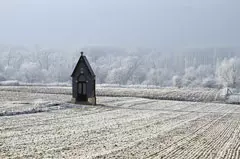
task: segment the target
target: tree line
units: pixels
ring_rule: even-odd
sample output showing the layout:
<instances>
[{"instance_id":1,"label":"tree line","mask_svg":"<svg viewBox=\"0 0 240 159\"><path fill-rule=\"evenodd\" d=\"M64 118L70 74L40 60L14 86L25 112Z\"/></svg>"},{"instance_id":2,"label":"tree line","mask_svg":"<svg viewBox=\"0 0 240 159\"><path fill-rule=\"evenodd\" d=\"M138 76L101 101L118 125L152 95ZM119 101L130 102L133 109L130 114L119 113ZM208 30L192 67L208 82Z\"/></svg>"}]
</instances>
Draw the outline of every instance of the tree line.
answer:
<instances>
[{"instance_id":1,"label":"tree line","mask_svg":"<svg viewBox=\"0 0 240 159\"><path fill-rule=\"evenodd\" d=\"M80 51L84 51L97 76L97 83L101 84L106 83L112 84L133 85L139 84L148 85L166 86L187 87L194 87L198 86L207 87L222 87L226 86L231 87L240 87L240 57L238 49L228 48L203 48L187 49L175 51L161 51L154 49L129 49L109 47L87 47L72 51L65 51L54 49L47 49L37 46L30 48L11 46L6 46L0 45L0 81L7 80L16 80L29 83L36 83L71 82L70 76L78 59L80 56Z\"/></svg>"}]
</instances>

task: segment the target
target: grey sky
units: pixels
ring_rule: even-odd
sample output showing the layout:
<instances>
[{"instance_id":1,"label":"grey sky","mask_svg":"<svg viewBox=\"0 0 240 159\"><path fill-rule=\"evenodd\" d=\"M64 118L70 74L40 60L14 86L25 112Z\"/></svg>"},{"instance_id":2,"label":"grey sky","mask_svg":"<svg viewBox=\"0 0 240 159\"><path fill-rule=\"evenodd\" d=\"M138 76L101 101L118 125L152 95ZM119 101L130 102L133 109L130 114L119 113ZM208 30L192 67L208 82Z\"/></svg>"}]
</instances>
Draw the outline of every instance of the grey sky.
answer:
<instances>
[{"instance_id":1,"label":"grey sky","mask_svg":"<svg viewBox=\"0 0 240 159\"><path fill-rule=\"evenodd\" d=\"M146 47L174 47L219 46L235 46L239 45L240 37L240 0L0 0L0 43L7 44L32 45L37 44L46 46L61 47L92 45L109 45L125 47L133 47L137 46Z\"/></svg>"}]
</instances>

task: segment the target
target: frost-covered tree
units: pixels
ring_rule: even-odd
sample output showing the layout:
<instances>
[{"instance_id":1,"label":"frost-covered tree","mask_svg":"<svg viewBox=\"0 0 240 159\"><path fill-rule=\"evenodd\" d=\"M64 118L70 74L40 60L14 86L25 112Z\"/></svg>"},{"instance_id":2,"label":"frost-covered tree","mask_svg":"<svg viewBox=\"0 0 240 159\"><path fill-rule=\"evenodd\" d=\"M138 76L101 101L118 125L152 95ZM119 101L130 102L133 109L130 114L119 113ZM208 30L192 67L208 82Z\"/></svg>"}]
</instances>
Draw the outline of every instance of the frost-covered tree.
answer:
<instances>
[{"instance_id":1,"label":"frost-covered tree","mask_svg":"<svg viewBox=\"0 0 240 159\"><path fill-rule=\"evenodd\" d=\"M207 78L203 79L202 84L203 87L212 88L213 88L217 87L216 80L212 78L208 77L210 78Z\"/></svg>"},{"instance_id":2,"label":"frost-covered tree","mask_svg":"<svg viewBox=\"0 0 240 159\"><path fill-rule=\"evenodd\" d=\"M10 65L8 67L7 65L4 69L4 76L9 80L17 79L16 78L17 69Z\"/></svg>"},{"instance_id":3,"label":"frost-covered tree","mask_svg":"<svg viewBox=\"0 0 240 159\"><path fill-rule=\"evenodd\" d=\"M182 87L194 87L198 86L209 87L216 87L216 79L220 85L238 85L238 67L235 63L234 65L236 69L227 69L229 64L223 64L224 57L230 58L235 56L240 58L239 51L227 48L210 48L190 49L178 51L164 51L152 49L141 49L137 48L129 49L109 47L99 46L101 47L86 47L77 51L73 50L62 51L60 50L44 48L37 46L33 48L29 48L10 46L6 46L0 45L0 72L5 80L18 80L26 82L70 82L70 76L80 56L80 51L84 51L96 75L97 83L133 84L141 84L165 86L178 86L180 77ZM33 72L37 72L34 76Z\"/></svg>"},{"instance_id":4,"label":"frost-covered tree","mask_svg":"<svg viewBox=\"0 0 240 159\"><path fill-rule=\"evenodd\" d=\"M20 73L18 77L19 77L19 79L25 82L33 83L36 82L40 82L44 81L43 75L39 65L36 63L30 62L28 63L24 63L20 68Z\"/></svg>"},{"instance_id":5,"label":"frost-covered tree","mask_svg":"<svg viewBox=\"0 0 240 159\"><path fill-rule=\"evenodd\" d=\"M161 68L155 69L153 68L148 71L147 70L146 80L142 83L144 84L151 85L164 86L168 86L172 85L172 80L171 82L173 74L172 71L169 70L165 68Z\"/></svg>"},{"instance_id":6,"label":"frost-covered tree","mask_svg":"<svg viewBox=\"0 0 240 159\"><path fill-rule=\"evenodd\" d=\"M240 58L231 58L229 59L224 59L217 68L216 73L218 82L222 85L227 87L231 87L235 88L240 86Z\"/></svg>"},{"instance_id":7,"label":"frost-covered tree","mask_svg":"<svg viewBox=\"0 0 240 159\"><path fill-rule=\"evenodd\" d=\"M194 67L190 67L185 69L185 73L182 79L182 82L183 86L190 86L195 82L196 82L197 77L196 76L196 71Z\"/></svg>"},{"instance_id":8,"label":"frost-covered tree","mask_svg":"<svg viewBox=\"0 0 240 159\"><path fill-rule=\"evenodd\" d=\"M211 84L209 83L215 83L214 70L212 66L210 65L200 65L197 67L190 67L185 69L185 72L182 78L182 84L183 86L192 87L198 86L209 87L213 87L209 85Z\"/></svg>"},{"instance_id":9,"label":"frost-covered tree","mask_svg":"<svg viewBox=\"0 0 240 159\"><path fill-rule=\"evenodd\" d=\"M106 80L110 83L113 84L126 84L127 80L126 82L126 77L124 77L125 68L121 67L120 68L116 68L109 71L108 75Z\"/></svg>"},{"instance_id":10,"label":"frost-covered tree","mask_svg":"<svg viewBox=\"0 0 240 159\"><path fill-rule=\"evenodd\" d=\"M179 88L183 86L182 85L181 77L178 76L178 75L175 75L175 77L174 75L172 79L173 85L174 86Z\"/></svg>"}]
</instances>

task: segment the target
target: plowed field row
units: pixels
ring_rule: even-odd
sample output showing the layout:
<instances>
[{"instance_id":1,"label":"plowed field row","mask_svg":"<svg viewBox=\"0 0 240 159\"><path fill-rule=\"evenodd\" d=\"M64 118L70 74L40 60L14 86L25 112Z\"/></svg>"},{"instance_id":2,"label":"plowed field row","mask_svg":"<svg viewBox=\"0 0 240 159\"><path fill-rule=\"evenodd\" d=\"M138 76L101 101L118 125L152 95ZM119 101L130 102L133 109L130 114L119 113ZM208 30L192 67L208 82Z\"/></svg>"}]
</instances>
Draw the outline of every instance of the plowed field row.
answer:
<instances>
[{"instance_id":1,"label":"plowed field row","mask_svg":"<svg viewBox=\"0 0 240 159\"><path fill-rule=\"evenodd\" d=\"M77 105L68 103L72 96L64 94L45 94L22 92L18 90L12 91L0 91L0 112L2 112L2 116L0 116L0 158L173 158L203 158L223 158L230 159L239 158L240 144L240 107L236 105L209 103L158 100L130 97L97 97L99 105L95 106ZM31 111L33 110L40 110L39 112ZM5 117L4 113L9 113Z\"/></svg>"}]
</instances>

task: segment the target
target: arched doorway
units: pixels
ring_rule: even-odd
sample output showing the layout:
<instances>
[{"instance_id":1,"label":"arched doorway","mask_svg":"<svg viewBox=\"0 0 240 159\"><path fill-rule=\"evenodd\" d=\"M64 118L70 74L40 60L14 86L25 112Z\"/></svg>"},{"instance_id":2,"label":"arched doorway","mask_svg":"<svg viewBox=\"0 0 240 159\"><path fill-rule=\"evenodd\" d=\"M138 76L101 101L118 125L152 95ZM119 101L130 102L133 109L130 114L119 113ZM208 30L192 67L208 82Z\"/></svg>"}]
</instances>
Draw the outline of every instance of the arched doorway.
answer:
<instances>
[{"instance_id":1,"label":"arched doorway","mask_svg":"<svg viewBox=\"0 0 240 159\"><path fill-rule=\"evenodd\" d=\"M77 97L79 101L87 101L87 85L85 81L79 81L77 85L78 86L77 91L78 89L78 93Z\"/></svg>"}]
</instances>

